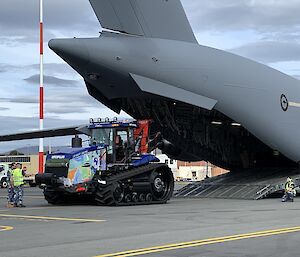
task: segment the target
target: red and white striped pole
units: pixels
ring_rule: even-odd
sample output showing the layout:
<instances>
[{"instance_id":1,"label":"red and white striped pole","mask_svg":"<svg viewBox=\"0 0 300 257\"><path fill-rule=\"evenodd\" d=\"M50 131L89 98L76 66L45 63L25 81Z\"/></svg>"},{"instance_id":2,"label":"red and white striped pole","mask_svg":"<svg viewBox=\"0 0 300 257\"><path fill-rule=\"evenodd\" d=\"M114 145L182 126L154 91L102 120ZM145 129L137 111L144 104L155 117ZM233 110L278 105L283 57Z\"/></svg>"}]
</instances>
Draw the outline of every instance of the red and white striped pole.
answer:
<instances>
[{"instance_id":1,"label":"red and white striped pole","mask_svg":"<svg viewBox=\"0 0 300 257\"><path fill-rule=\"evenodd\" d=\"M44 77L43 72L44 74L43 65L43 55L44 51L43 42L43 0L40 0L40 91L39 95L40 99L39 100L39 105L40 127L39 125L40 130L43 130L44 126ZM39 173L43 173L44 169L44 145L43 138L39 138Z\"/></svg>"}]
</instances>

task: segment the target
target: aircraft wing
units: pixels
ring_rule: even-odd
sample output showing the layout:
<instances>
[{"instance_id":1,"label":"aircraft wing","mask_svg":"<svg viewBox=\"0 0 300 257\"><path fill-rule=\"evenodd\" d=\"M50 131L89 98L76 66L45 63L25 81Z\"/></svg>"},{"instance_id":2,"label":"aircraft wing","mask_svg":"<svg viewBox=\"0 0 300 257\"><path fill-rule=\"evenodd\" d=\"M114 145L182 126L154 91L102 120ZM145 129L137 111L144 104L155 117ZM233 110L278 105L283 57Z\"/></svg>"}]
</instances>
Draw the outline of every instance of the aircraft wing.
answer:
<instances>
[{"instance_id":1,"label":"aircraft wing","mask_svg":"<svg viewBox=\"0 0 300 257\"><path fill-rule=\"evenodd\" d=\"M20 133L16 134L4 135L0 136L0 142L4 142L20 140L24 140L42 138L54 137L74 135L83 134L85 134L83 129L87 127L83 127L75 126L74 127L70 127L54 129L36 131Z\"/></svg>"},{"instance_id":2,"label":"aircraft wing","mask_svg":"<svg viewBox=\"0 0 300 257\"><path fill-rule=\"evenodd\" d=\"M103 28L135 35L139 36L143 36L151 38L159 38L197 43L197 41L190 25L180 0L89 0Z\"/></svg>"}]
</instances>

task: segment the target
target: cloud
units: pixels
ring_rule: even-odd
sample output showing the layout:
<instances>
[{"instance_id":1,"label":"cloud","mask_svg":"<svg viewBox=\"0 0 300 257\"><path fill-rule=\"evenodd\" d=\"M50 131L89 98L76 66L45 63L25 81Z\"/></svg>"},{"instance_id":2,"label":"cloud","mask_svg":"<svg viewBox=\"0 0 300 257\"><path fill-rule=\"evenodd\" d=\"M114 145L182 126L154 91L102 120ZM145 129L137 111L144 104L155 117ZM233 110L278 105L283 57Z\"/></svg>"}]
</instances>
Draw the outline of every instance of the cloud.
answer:
<instances>
[{"instance_id":1,"label":"cloud","mask_svg":"<svg viewBox=\"0 0 300 257\"><path fill-rule=\"evenodd\" d=\"M44 63L44 69L49 75L58 74L62 75L65 77L69 75L73 75L72 76L77 75L74 71L68 64L64 63ZM3 63L0 63L0 72L11 72L18 71L25 72L34 71L38 72L40 69L40 64L35 64L25 65L19 64L21 65L15 65ZM80 77L79 74L78 77Z\"/></svg>"},{"instance_id":2,"label":"cloud","mask_svg":"<svg viewBox=\"0 0 300 257\"><path fill-rule=\"evenodd\" d=\"M49 117L75 116L79 114L85 114L84 117L89 116L89 114L97 111L103 113L107 113L107 109L99 102L89 95L82 79L72 68L65 64L50 63L45 65L45 70L47 74L44 78L44 92L45 114ZM1 77L2 85L0 93L0 100L2 108L7 108L6 111L3 109L5 115L19 116L21 112L22 115L27 116L38 113L39 93L38 89L39 81L39 74L32 75L39 70L39 64L21 65L5 65L3 62L0 66L1 69L5 67L5 71ZM27 82L32 86L28 87Z\"/></svg>"},{"instance_id":3,"label":"cloud","mask_svg":"<svg viewBox=\"0 0 300 257\"><path fill-rule=\"evenodd\" d=\"M217 0L203 1L183 0L183 4L187 10L187 14L196 32L206 30L217 31L240 30L253 30L264 33L272 31L284 30L292 32L299 30L300 18L299 14L300 8L300 2L296 0L283 1L279 0L238 0Z\"/></svg>"},{"instance_id":4,"label":"cloud","mask_svg":"<svg viewBox=\"0 0 300 257\"><path fill-rule=\"evenodd\" d=\"M13 47L22 43L39 43L40 37L36 30L26 29L28 30L21 30L17 29L12 31L6 31L7 27L6 28L2 28L0 23L0 25L1 31L5 33L7 35L5 36L1 36L0 34L0 44ZM55 34L49 31L45 31L44 34L44 38L45 42L47 42L51 39L56 37Z\"/></svg>"},{"instance_id":5,"label":"cloud","mask_svg":"<svg viewBox=\"0 0 300 257\"><path fill-rule=\"evenodd\" d=\"M65 1L55 0L44 1L44 8L45 40L47 41L59 34L63 31L64 36L74 36L79 32L83 32L83 34L89 34L97 36L97 34L100 29L99 23L88 1L76 0L67 0ZM0 42L8 44L15 43L30 42L28 43L39 42L39 2L35 0L13 0L9 1L0 1L0 30L2 35L0 35ZM56 33L59 29L60 33Z\"/></svg>"},{"instance_id":6,"label":"cloud","mask_svg":"<svg viewBox=\"0 0 300 257\"><path fill-rule=\"evenodd\" d=\"M88 95L84 88L79 88L75 91L64 89L66 90L56 90L45 93L45 97L44 101L45 107L45 113L51 115L72 114L89 113L91 108L99 110L99 113L102 113L106 107L92 97ZM9 103L8 106L12 103L13 104L21 104L25 106L29 104L32 108L37 109L37 105L39 104L39 99L37 95L31 95L27 96L9 97L0 98L0 102L5 103Z\"/></svg>"},{"instance_id":7,"label":"cloud","mask_svg":"<svg viewBox=\"0 0 300 257\"><path fill-rule=\"evenodd\" d=\"M0 63L0 72L2 73L7 72L7 66L9 65L2 63ZM1 61L3 61L2 59Z\"/></svg>"},{"instance_id":8,"label":"cloud","mask_svg":"<svg viewBox=\"0 0 300 257\"><path fill-rule=\"evenodd\" d=\"M45 85L49 85L63 87L73 87L77 85L79 81L73 80L69 80L58 78L54 76L49 76L45 75L44 77L44 81ZM37 74L25 79L24 80L30 83L37 84L39 84L40 78L39 74Z\"/></svg>"},{"instance_id":9,"label":"cloud","mask_svg":"<svg viewBox=\"0 0 300 257\"><path fill-rule=\"evenodd\" d=\"M74 76L74 71L68 64L64 63L45 63L44 66L45 71L47 71L47 73L56 73L65 75L68 74L73 74ZM37 71L39 71L40 67L40 64L32 64L25 67L31 68ZM1 64L0 66L1 68Z\"/></svg>"},{"instance_id":10,"label":"cloud","mask_svg":"<svg viewBox=\"0 0 300 257\"><path fill-rule=\"evenodd\" d=\"M75 106L82 105L80 106L91 107L95 107L96 104L99 107L104 106L101 104L93 98L83 91L86 90L82 88L81 90L76 90L75 92L67 91L60 91L50 92L45 94L45 104L49 103L52 104L64 104L66 105L71 104ZM18 97L9 99L10 102L17 103L38 103L38 100L36 96L30 96L26 97Z\"/></svg>"},{"instance_id":11,"label":"cloud","mask_svg":"<svg viewBox=\"0 0 300 257\"><path fill-rule=\"evenodd\" d=\"M258 42L247 44L237 48L231 49L229 51L249 58L265 63L272 63L290 61L300 61L300 45L296 42L287 42L265 41Z\"/></svg>"},{"instance_id":12,"label":"cloud","mask_svg":"<svg viewBox=\"0 0 300 257\"><path fill-rule=\"evenodd\" d=\"M4 98L0 98L0 102L5 103L3 102L8 103L16 103L33 104L37 104L39 102L37 98L38 97L34 97L28 96L30 97L20 97Z\"/></svg>"},{"instance_id":13,"label":"cloud","mask_svg":"<svg viewBox=\"0 0 300 257\"><path fill-rule=\"evenodd\" d=\"M300 8L300 2L297 0L284 1L280 0L221 0L200 1L188 0L182 0L182 1L195 32L208 31L254 30L262 33L273 32L280 30L294 32L299 30L300 18L299 14ZM51 0L44 3L45 40L55 37L87 36L86 35L96 36L101 28L97 19L88 1L76 0L68 0L64 1L56 0ZM39 14L39 8L38 1L34 0L11 0L11 1L0 1L0 25L2 40L7 41L12 38L16 42L38 42Z\"/></svg>"},{"instance_id":14,"label":"cloud","mask_svg":"<svg viewBox=\"0 0 300 257\"><path fill-rule=\"evenodd\" d=\"M90 106L79 105L69 104L61 104L59 105L52 105L46 106L45 111L46 109L46 113L57 114L77 113L79 114L82 113L88 113L89 111L87 107L92 107Z\"/></svg>"}]
</instances>

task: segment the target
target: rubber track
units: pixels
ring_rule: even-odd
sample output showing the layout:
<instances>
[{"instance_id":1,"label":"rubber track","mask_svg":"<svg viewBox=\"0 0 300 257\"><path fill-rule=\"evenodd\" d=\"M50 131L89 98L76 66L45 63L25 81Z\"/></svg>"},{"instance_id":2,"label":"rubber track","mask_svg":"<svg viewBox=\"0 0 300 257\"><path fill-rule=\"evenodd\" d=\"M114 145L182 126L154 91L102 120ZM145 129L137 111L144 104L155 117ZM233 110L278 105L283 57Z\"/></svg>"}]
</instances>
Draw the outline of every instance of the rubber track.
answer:
<instances>
[{"instance_id":1,"label":"rubber track","mask_svg":"<svg viewBox=\"0 0 300 257\"><path fill-rule=\"evenodd\" d=\"M110 177L106 180L109 183L118 181L123 180L128 178L137 176L146 172L150 170L156 170L156 169L161 167L165 167L166 165L162 163L154 163L156 164L151 164L130 170L121 173Z\"/></svg>"},{"instance_id":2,"label":"rubber track","mask_svg":"<svg viewBox=\"0 0 300 257\"><path fill-rule=\"evenodd\" d=\"M140 202L133 202L127 203L123 202L119 203L116 203L113 197L113 183L116 182L121 181L125 179L129 179L136 176L140 175L149 171L153 171L161 167L166 167L166 165L161 163L154 163L156 164L151 164L123 172L119 174L114 175L110 177L106 180L106 185L99 184L98 187L101 188L97 190L95 199L97 204L101 205L112 206L126 206L139 205L156 204L160 204L165 203L169 200L172 195L171 193L169 198L167 199L162 201Z\"/></svg>"}]
</instances>

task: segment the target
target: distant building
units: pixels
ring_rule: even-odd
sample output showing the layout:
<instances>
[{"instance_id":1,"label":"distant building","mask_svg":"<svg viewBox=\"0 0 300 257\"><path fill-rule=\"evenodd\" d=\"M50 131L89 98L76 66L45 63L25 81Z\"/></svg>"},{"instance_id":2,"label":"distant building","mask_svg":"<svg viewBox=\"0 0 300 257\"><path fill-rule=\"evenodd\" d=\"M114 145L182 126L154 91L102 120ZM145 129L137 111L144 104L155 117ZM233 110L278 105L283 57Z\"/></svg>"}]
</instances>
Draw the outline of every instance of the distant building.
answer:
<instances>
[{"instance_id":1,"label":"distant building","mask_svg":"<svg viewBox=\"0 0 300 257\"><path fill-rule=\"evenodd\" d=\"M175 181L199 181L203 180L207 177L213 177L221 175L230 172L228 171L218 167L204 161L196 162L188 162L178 161L168 158L168 156L163 154L156 154L157 158L159 159L161 163L166 163L172 171L174 176Z\"/></svg>"},{"instance_id":2,"label":"distant building","mask_svg":"<svg viewBox=\"0 0 300 257\"><path fill-rule=\"evenodd\" d=\"M177 161L169 158L167 155L163 154L157 154L156 157L161 161L159 162L167 164L172 171L174 175L174 178L178 169Z\"/></svg>"},{"instance_id":3,"label":"distant building","mask_svg":"<svg viewBox=\"0 0 300 257\"><path fill-rule=\"evenodd\" d=\"M38 173L38 165L39 157L36 153L36 155L24 155L12 156L4 155L0 156L0 163L3 164L9 164L14 162L17 163L21 163L23 167L26 166L27 168L27 173L30 174L34 175L34 174Z\"/></svg>"},{"instance_id":4,"label":"distant building","mask_svg":"<svg viewBox=\"0 0 300 257\"><path fill-rule=\"evenodd\" d=\"M212 164L205 161L195 162L188 162L178 161L177 163L178 167L178 171L177 175L176 180L184 180L199 181L203 180L208 177L213 177L221 175L230 172L227 170L225 170Z\"/></svg>"}]
</instances>

